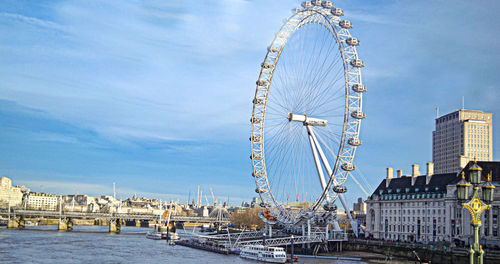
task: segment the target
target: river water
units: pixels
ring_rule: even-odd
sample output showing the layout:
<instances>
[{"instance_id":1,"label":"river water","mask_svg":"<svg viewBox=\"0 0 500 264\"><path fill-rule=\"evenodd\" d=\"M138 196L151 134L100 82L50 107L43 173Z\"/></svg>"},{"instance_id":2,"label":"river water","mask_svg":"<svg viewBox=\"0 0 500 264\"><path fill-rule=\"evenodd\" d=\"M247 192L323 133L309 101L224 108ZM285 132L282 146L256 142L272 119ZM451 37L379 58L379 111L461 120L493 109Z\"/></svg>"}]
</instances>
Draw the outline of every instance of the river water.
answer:
<instances>
[{"instance_id":1,"label":"river water","mask_svg":"<svg viewBox=\"0 0 500 264\"><path fill-rule=\"evenodd\" d=\"M55 226L38 226L36 227L28 227L24 230L16 230L0 229L0 263L7 263L180 263L184 264L193 263L259 263L251 260L244 260L237 256L228 256L180 246L169 246L165 240L148 240L145 235L149 228L123 227L120 234L107 234L107 227L91 226L75 226L73 232L58 232ZM366 263L358 261L350 261L310 259L301 259L299 263L332 263L341 264ZM177 230L182 237L183 230Z\"/></svg>"}]
</instances>

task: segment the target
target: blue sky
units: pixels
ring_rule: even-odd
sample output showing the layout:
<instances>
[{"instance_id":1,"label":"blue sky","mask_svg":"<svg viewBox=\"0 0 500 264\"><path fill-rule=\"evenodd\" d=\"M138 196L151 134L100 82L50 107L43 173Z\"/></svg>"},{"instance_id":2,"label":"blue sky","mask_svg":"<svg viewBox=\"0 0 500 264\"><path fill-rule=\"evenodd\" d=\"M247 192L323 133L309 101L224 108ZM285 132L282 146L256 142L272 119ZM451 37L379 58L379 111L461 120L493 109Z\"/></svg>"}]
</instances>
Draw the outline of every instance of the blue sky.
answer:
<instances>
[{"instance_id":1,"label":"blue sky","mask_svg":"<svg viewBox=\"0 0 500 264\"><path fill-rule=\"evenodd\" d=\"M199 183L206 193L211 186L216 196L236 203L254 196L249 155L249 121L255 84L266 49L283 21L300 1L241 1L8 1L0 2L0 175L12 178L15 184L25 184L35 191L61 193L112 194L112 183L116 181L118 196L127 197L135 193L142 196L185 200ZM437 105L442 114L459 109L464 95L466 108L494 112L494 160L498 157L498 130L500 103L500 19L497 13L500 8L499 1L485 1L480 4L469 1L334 1L335 5L345 10L345 17L353 22L352 34L362 40L358 51L365 64L364 81L368 88L364 103L367 118L362 127L363 146L357 150L356 164L371 185L376 186L385 175L385 168L390 166L409 174L411 164L418 163L425 171L425 162L431 161L431 137ZM350 202L362 193L348 180Z\"/></svg>"}]
</instances>

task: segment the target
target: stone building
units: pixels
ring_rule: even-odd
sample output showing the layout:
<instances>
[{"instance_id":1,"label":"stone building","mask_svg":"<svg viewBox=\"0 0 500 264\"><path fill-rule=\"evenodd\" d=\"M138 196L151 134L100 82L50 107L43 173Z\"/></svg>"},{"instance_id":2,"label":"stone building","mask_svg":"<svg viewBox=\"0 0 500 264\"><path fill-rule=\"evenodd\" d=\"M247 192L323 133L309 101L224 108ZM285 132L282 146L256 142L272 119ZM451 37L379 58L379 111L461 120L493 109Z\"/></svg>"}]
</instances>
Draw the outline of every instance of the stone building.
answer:
<instances>
[{"instance_id":1,"label":"stone building","mask_svg":"<svg viewBox=\"0 0 500 264\"><path fill-rule=\"evenodd\" d=\"M459 110L440 117L435 120L435 130L432 134L433 147L432 151L436 174L447 173L455 173L464 168L467 163L475 158L481 161L493 161L493 137L492 114L474 110Z\"/></svg>"},{"instance_id":2,"label":"stone building","mask_svg":"<svg viewBox=\"0 0 500 264\"><path fill-rule=\"evenodd\" d=\"M29 189L26 188L22 186L17 186L13 187L12 185L12 181L10 178L4 177L0 177L0 207L2 208L6 208L10 205L11 207L15 207L22 206L23 197L23 193L25 192L29 192Z\"/></svg>"},{"instance_id":3,"label":"stone building","mask_svg":"<svg viewBox=\"0 0 500 264\"><path fill-rule=\"evenodd\" d=\"M27 209L38 210L57 210L58 208L60 197L56 195L50 194L31 192L25 197L26 201L26 205Z\"/></svg>"},{"instance_id":4,"label":"stone building","mask_svg":"<svg viewBox=\"0 0 500 264\"><path fill-rule=\"evenodd\" d=\"M397 177L394 177L392 168L387 168L387 175L367 201L367 211L365 236L377 239L425 243L443 241L469 243L472 238L472 229L470 223L470 216L468 212L461 208L456 196L456 184L460 179L460 173L451 173L433 174L433 163L427 163L427 175L420 175L419 165L412 165L412 175L403 175L402 171L398 170ZM497 190L491 211L483 214L483 225L480 230L485 241L490 244L500 244L498 217L500 212L500 194ZM500 182L500 162L486 162L482 161L477 164L483 168L483 181L486 181L487 173L492 172L493 183L498 187ZM463 170L468 175L468 169L473 162L469 162Z\"/></svg>"}]
</instances>

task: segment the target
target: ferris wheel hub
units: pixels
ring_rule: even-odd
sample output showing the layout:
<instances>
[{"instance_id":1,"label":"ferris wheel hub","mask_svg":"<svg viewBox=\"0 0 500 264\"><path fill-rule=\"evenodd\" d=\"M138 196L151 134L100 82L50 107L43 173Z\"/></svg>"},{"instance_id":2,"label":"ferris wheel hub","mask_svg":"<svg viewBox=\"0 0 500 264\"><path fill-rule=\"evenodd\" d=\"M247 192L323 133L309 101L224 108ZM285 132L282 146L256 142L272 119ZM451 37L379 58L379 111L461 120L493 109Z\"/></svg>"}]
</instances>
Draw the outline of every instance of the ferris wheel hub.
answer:
<instances>
[{"instance_id":1,"label":"ferris wheel hub","mask_svg":"<svg viewBox=\"0 0 500 264\"><path fill-rule=\"evenodd\" d=\"M289 122L295 121L297 122L301 122L305 125L314 126L326 126L327 124L327 120L326 120L315 118L308 117L307 115L302 115L294 114L290 112L288 115L288 118Z\"/></svg>"}]
</instances>

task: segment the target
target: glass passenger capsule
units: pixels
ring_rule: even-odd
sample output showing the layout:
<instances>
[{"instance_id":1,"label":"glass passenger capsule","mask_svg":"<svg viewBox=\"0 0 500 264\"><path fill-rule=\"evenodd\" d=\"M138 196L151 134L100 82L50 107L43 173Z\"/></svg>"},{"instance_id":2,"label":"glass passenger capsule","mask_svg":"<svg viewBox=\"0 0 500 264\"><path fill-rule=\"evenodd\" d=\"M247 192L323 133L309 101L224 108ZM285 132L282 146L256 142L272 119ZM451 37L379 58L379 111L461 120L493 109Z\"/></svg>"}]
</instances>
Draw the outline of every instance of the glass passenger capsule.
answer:
<instances>
[{"instance_id":1,"label":"glass passenger capsule","mask_svg":"<svg viewBox=\"0 0 500 264\"><path fill-rule=\"evenodd\" d=\"M254 154L255 155L250 155L250 159L255 160L261 160L262 159L260 155Z\"/></svg>"},{"instance_id":2,"label":"glass passenger capsule","mask_svg":"<svg viewBox=\"0 0 500 264\"><path fill-rule=\"evenodd\" d=\"M260 79L255 83L259 86L267 86L268 82L265 80Z\"/></svg>"},{"instance_id":3,"label":"glass passenger capsule","mask_svg":"<svg viewBox=\"0 0 500 264\"><path fill-rule=\"evenodd\" d=\"M346 43L352 46L357 46L361 43L360 42L357 38L350 37L346 39Z\"/></svg>"},{"instance_id":4,"label":"glass passenger capsule","mask_svg":"<svg viewBox=\"0 0 500 264\"><path fill-rule=\"evenodd\" d=\"M279 52L280 48L279 50L279 47L271 46L269 48L268 46L268 51L273 52L274 53Z\"/></svg>"},{"instance_id":5,"label":"glass passenger capsule","mask_svg":"<svg viewBox=\"0 0 500 264\"><path fill-rule=\"evenodd\" d=\"M344 15L344 11L342 9L338 8L332 8L331 11L332 15L338 16L342 16Z\"/></svg>"},{"instance_id":6,"label":"glass passenger capsule","mask_svg":"<svg viewBox=\"0 0 500 264\"><path fill-rule=\"evenodd\" d=\"M353 91L361 93L364 92L366 92L366 87L364 85L360 84L354 84L352 87Z\"/></svg>"},{"instance_id":7,"label":"glass passenger capsule","mask_svg":"<svg viewBox=\"0 0 500 264\"><path fill-rule=\"evenodd\" d=\"M333 190L334 192L339 193L345 193L347 192L347 188L344 186L338 185L334 187Z\"/></svg>"},{"instance_id":8,"label":"glass passenger capsule","mask_svg":"<svg viewBox=\"0 0 500 264\"><path fill-rule=\"evenodd\" d=\"M266 193L267 191L267 189L263 188L259 188L261 187L257 188L256 187L255 192L261 194L262 193Z\"/></svg>"},{"instance_id":9,"label":"glass passenger capsule","mask_svg":"<svg viewBox=\"0 0 500 264\"><path fill-rule=\"evenodd\" d=\"M261 121L261 119L256 117L253 117L250 119L251 123L260 123Z\"/></svg>"},{"instance_id":10,"label":"glass passenger capsule","mask_svg":"<svg viewBox=\"0 0 500 264\"><path fill-rule=\"evenodd\" d=\"M352 146L360 146L362 143L360 139L356 138L351 138L348 140L348 144Z\"/></svg>"},{"instance_id":11,"label":"glass passenger capsule","mask_svg":"<svg viewBox=\"0 0 500 264\"><path fill-rule=\"evenodd\" d=\"M337 210L337 206L335 204L331 203L326 203L323 207L324 210L327 211L333 211Z\"/></svg>"},{"instance_id":12,"label":"glass passenger capsule","mask_svg":"<svg viewBox=\"0 0 500 264\"><path fill-rule=\"evenodd\" d=\"M352 28L352 23L350 21L346 20L343 20L339 22L340 27L347 29Z\"/></svg>"},{"instance_id":13,"label":"glass passenger capsule","mask_svg":"<svg viewBox=\"0 0 500 264\"><path fill-rule=\"evenodd\" d=\"M306 1L302 2L301 6L305 8L312 8L313 6L311 2L312 1Z\"/></svg>"},{"instance_id":14,"label":"glass passenger capsule","mask_svg":"<svg viewBox=\"0 0 500 264\"><path fill-rule=\"evenodd\" d=\"M322 5L322 1L320 0L315 0L310 2L315 6L321 6Z\"/></svg>"},{"instance_id":15,"label":"glass passenger capsule","mask_svg":"<svg viewBox=\"0 0 500 264\"><path fill-rule=\"evenodd\" d=\"M352 60L351 60L350 64L354 67L356 67L361 68L365 66L362 60L358 59L354 59Z\"/></svg>"},{"instance_id":16,"label":"glass passenger capsule","mask_svg":"<svg viewBox=\"0 0 500 264\"><path fill-rule=\"evenodd\" d=\"M261 105L264 104L264 99L256 98L254 98L253 101L254 105L255 104Z\"/></svg>"},{"instance_id":17,"label":"glass passenger capsule","mask_svg":"<svg viewBox=\"0 0 500 264\"><path fill-rule=\"evenodd\" d=\"M266 63L262 63L261 66L263 68L267 69L272 68L272 64L265 62Z\"/></svg>"},{"instance_id":18,"label":"glass passenger capsule","mask_svg":"<svg viewBox=\"0 0 500 264\"><path fill-rule=\"evenodd\" d=\"M323 7L329 9L333 8L334 7L332 2L330 1L324 1L322 4Z\"/></svg>"},{"instance_id":19,"label":"glass passenger capsule","mask_svg":"<svg viewBox=\"0 0 500 264\"><path fill-rule=\"evenodd\" d=\"M260 142L260 137L256 136L253 136L248 139L253 142L258 142L256 143Z\"/></svg>"},{"instance_id":20,"label":"glass passenger capsule","mask_svg":"<svg viewBox=\"0 0 500 264\"><path fill-rule=\"evenodd\" d=\"M271 206L269 204L265 202L262 202L258 205L260 205L260 207L266 208Z\"/></svg>"},{"instance_id":21,"label":"glass passenger capsule","mask_svg":"<svg viewBox=\"0 0 500 264\"><path fill-rule=\"evenodd\" d=\"M264 175L260 172L253 172L252 175L252 177L259 178L263 176Z\"/></svg>"},{"instance_id":22,"label":"glass passenger capsule","mask_svg":"<svg viewBox=\"0 0 500 264\"><path fill-rule=\"evenodd\" d=\"M353 164L347 163L343 163L341 166L341 168L345 171L351 171L355 170L355 166Z\"/></svg>"},{"instance_id":23,"label":"glass passenger capsule","mask_svg":"<svg viewBox=\"0 0 500 264\"><path fill-rule=\"evenodd\" d=\"M354 111L351 114L352 117L356 119L363 119L367 116L364 113L358 110Z\"/></svg>"}]
</instances>

